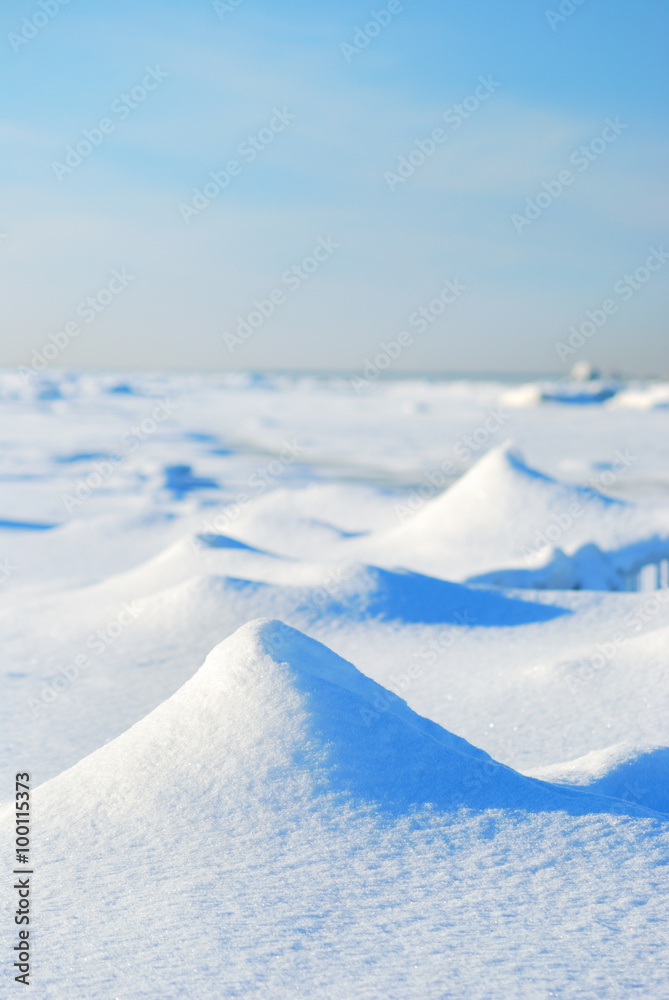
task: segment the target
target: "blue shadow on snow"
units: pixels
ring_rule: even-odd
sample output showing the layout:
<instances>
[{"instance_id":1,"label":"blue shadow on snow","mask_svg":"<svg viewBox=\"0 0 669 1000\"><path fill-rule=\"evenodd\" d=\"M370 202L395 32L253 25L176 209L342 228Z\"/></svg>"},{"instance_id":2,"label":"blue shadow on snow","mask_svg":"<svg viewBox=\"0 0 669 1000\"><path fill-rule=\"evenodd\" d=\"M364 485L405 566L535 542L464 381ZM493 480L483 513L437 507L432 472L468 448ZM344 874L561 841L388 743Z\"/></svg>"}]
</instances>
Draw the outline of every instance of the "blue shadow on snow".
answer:
<instances>
[{"instance_id":1,"label":"blue shadow on snow","mask_svg":"<svg viewBox=\"0 0 669 1000\"><path fill-rule=\"evenodd\" d=\"M402 622L406 624L450 624L493 627L514 626L548 621L571 613L568 609L505 596L492 590L446 581L409 571L392 571L370 566L364 576L364 588L351 589L343 595L335 595L331 601L319 603L319 607L327 613L360 620L371 619Z\"/></svg>"}]
</instances>

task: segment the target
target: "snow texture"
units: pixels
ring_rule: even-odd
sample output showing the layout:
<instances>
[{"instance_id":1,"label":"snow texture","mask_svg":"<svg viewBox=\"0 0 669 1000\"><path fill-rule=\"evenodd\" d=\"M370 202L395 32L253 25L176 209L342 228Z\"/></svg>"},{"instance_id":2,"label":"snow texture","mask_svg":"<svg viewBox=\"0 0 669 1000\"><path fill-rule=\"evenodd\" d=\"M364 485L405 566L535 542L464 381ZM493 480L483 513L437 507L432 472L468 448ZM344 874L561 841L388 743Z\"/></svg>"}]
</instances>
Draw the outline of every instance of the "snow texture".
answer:
<instances>
[{"instance_id":1,"label":"snow texture","mask_svg":"<svg viewBox=\"0 0 669 1000\"><path fill-rule=\"evenodd\" d=\"M517 386L470 382L387 381L356 391L347 380L245 375L223 377L45 374L27 383L0 372L0 638L3 646L2 856L13 856L13 775L33 772L32 864L34 871L32 995L45 1000L310 997L438 1000L669 997L666 939L669 826L668 650L669 646L669 496L666 385L589 383ZM15 943L10 915L1 928L6 955ZM7 995L19 989L6 962Z\"/></svg>"}]
</instances>

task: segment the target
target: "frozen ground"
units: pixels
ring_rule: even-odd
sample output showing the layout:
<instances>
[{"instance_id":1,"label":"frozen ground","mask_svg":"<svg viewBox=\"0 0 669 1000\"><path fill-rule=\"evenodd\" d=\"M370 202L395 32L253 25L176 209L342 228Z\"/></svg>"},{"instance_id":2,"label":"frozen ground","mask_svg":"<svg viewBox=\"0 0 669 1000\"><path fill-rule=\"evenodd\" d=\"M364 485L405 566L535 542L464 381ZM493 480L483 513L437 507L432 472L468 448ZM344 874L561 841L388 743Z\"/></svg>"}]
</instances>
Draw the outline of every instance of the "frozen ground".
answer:
<instances>
[{"instance_id":1,"label":"frozen ground","mask_svg":"<svg viewBox=\"0 0 669 1000\"><path fill-rule=\"evenodd\" d=\"M669 997L669 963L666 956L669 786L669 386L400 381L371 384L289 377L40 376L25 384L13 373L0 373L0 591L2 799L10 802L16 770L33 775L33 996L58 1000L258 997L393 998L657 998ZM14 945L9 912L1 930L6 954ZM13 839L13 810L5 806L3 828Z\"/></svg>"}]
</instances>

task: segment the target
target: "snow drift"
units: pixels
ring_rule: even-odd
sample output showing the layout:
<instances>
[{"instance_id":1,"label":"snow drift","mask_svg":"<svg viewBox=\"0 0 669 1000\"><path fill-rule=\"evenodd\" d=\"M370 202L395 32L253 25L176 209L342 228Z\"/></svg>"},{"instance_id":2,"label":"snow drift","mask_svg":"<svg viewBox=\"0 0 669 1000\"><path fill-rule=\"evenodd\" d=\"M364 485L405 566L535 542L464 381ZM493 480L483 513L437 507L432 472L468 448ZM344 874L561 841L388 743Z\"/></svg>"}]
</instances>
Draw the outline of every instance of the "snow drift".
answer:
<instances>
[{"instance_id":1,"label":"snow drift","mask_svg":"<svg viewBox=\"0 0 669 1000\"><path fill-rule=\"evenodd\" d=\"M655 811L669 813L669 748L644 744L620 743L604 749L591 752L570 762L551 765L529 772L535 777L567 787L580 788L599 794L637 803Z\"/></svg>"},{"instance_id":2,"label":"snow drift","mask_svg":"<svg viewBox=\"0 0 669 1000\"><path fill-rule=\"evenodd\" d=\"M42 787L35 793L38 806L53 833L63 826L62 819L76 809L81 823L92 822L102 808L111 825L109 836L126 836L140 824L151 826L162 839L169 829L176 838L192 809L223 821L232 808L250 816L262 808L300 810L309 799L312 807L333 794L357 808L389 810L395 814L426 805L448 811L461 807L564 811L577 815L605 811L645 815L643 809L525 777L410 709L404 701L365 676L326 647L281 622L261 619L247 624L214 649L198 672L175 694L127 732Z\"/></svg>"},{"instance_id":3,"label":"snow drift","mask_svg":"<svg viewBox=\"0 0 669 1000\"><path fill-rule=\"evenodd\" d=\"M401 565L417 571L456 580L500 586L557 589L636 589L636 576L646 564L661 564L669 555L669 525L665 511L641 510L633 504L608 497L592 488L563 483L527 465L515 446L510 441L490 451L446 492L422 505L412 516L407 506L402 525L359 543L362 552L384 565Z\"/></svg>"},{"instance_id":4,"label":"snow drift","mask_svg":"<svg viewBox=\"0 0 669 1000\"><path fill-rule=\"evenodd\" d=\"M502 440L486 418L509 388L497 382L383 381L356 395L346 380L234 374L210 376L69 375L52 371L23 386L16 373L0 373L0 423L4 428L0 474L0 578L5 796L17 771L32 770L34 785L35 995L53 1000L127 997L133 1000L265 1000L381 998L387 1000L502 997L666 997L667 682L668 593L609 593L639 572L652 587L669 583L661 548L669 535L666 441L667 386L629 386L607 401L542 400L543 385L522 388L504 425L553 478L533 470L513 447L494 448L442 495L429 470L452 468ZM162 398L175 400L174 417L101 476L130 426L139 427ZM616 493L625 503L560 479L564 474ZM8 920L0 932L7 955L16 942ZM295 445L295 462L281 458L287 441ZM266 618L282 619L325 645L283 626ZM511 584L545 592L499 592Z\"/></svg>"},{"instance_id":5,"label":"snow drift","mask_svg":"<svg viewBox=\"0 0 669 1000\"><path fill-rule=\"evenodd\" d=\"M290 1000L299 993L326 1000L363 995L373 973L371 996L404 997L482 996L481 986L512 996L520 967L549 996L557 975L545 954L560 956L596 996L608 979L590 965L593 948L615 960L609 930L590 926L593 905L617 906L627 925L642 918L643 951L634 939L623 953L616 981L648 980L648 957L659 949L659 902L650 893L667 842L656 814L631 803L521 775L428 720L325 647L277 621L261 620L247 624L213 650L201 668L179 691L124 734L36 790L32 799L41 832L35 841L34 863L40 874L40 959L35 972L53 1000L79 996L131 996L137 1000L270 996ZM545 899L547 926L541 934L527 934L538 900Z\"/></svg>"}]
</instances>

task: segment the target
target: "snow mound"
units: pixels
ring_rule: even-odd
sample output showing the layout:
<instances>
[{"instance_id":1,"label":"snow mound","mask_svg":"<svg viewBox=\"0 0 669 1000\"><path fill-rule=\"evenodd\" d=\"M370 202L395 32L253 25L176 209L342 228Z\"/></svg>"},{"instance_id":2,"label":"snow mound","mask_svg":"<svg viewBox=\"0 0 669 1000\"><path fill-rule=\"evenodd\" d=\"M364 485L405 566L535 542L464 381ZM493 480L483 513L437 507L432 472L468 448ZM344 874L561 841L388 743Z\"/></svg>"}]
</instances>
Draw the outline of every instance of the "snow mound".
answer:
<instances>
[{"instance_id":1,"label":"snow mound","mask_svg":"<svg viewBox=\"0 0 669 1000\"><path fill-rule=\"evenodd\" d=\"M585 789L594 793L636 803L658 812L669 812L669 748L623 742L601 750L593 751L572 761L548 766L528 772L534 777L560 785Z\"/></svg>"},{"instance_id":2,"label":"snow mound","mask_svg":"<svg viewBox=\"0 0 669 1000\"><path fill-rule=\"evenodd\" d=\"M333 798L340 806L399 815L425 806L449 812L461 806L474 810L491 808L566 812L576 815L595 812L629 812L633 815L648 815L643 808L536 781L496 762L484 752L414 712L402 700L367 677L323 645L276 620L262 619L246 624L212 651L201 668L179 691L131 729L37 790L36 804L54 832L75 809L85 829L103 809L109 837L132 838L133 832L151 826L158 836L178 839L194 814L209 816L212 822L249 822L257 812L270 809L279 816L300 814L305 809L327 810Z\"/></svg>"},{"instance_id":3,"label":"snow mound","mask_svg":"<svg viewBox=\"0 0 669 1000\"><path fill-rule=\"evenodd\" d=\"M608 498L590 489L561 483L528 466L511 441L488 453L447 491L429 502L395 529L375 538L371 544L380 553L392 554L395 563L417 570L460 580L485 571L512 565L523 565L523 551L532 544L535 532L556 524L555 518L569 518L570 523L586 534L612 525L612 512L624 509L626 505ZM584 513L577 522L568 512L577 503Z\"/></svg>"},{"instance_id":4,"label":"snow mound","mask_svg":"<svg viewBox=\"0 0 669 1000\"><path fill-rule=\"evenodd\" d=\"M199 576L211 575L236 577L263 582L289 584L303 577L309 579L308 571L270 552L258 549L230 536L220 534L200 533L182 537L148 559L129 569L107 578L101 586L111 593L131 593L137 597L146 597Z\"/></svg>"},{"instance_id":5,"label":"snow mound","mask_svg":"<svg viewBox=\"0 0 669 1000\"><path fill-rule=\"evenodd\" d=\"M527 465L511 441L488 453L447 491L427 503L398 527L367 540L359 549L372 561L385 565L397 565L453 580L516 588L634 590L638 573L646 565L663 561L669 552L669 525L665 511L640 509L633 504L610 498L592 488L561 482Z\"/></svg>"}]
</instances>

